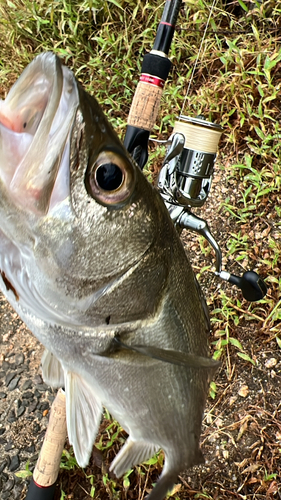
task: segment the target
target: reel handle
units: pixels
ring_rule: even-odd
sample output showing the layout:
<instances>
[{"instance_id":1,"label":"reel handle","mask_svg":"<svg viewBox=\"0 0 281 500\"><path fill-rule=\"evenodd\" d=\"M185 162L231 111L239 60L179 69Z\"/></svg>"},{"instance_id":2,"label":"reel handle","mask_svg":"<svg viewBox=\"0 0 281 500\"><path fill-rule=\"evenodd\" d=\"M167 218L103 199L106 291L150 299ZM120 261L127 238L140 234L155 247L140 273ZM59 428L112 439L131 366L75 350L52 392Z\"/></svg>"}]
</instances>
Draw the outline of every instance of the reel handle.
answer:
<instances>
[{"instance_id":1,"label":"reel handle","mask_svg":"<svg viewBox=\"0 0 281 500\"><path fill-rule=\"evenodd\" d=\"M254 302L262 299L267 294L267 286L261 277L254 271L247 271L240 277L222 270L222 254L219 246L212 234L206 221L191 213L188 208L176 207L176 208L172 205L167 204L170 215L175 224L179 227L180 230L184 228L194 231L199 234L200 234L208 241L215 251L216 255L216 268L215 275L224 280L238 287L242 292L243 296L247 301Z\"/></svg>"},{"instance_id":2,"label":"reel handle","mask_svg":"<svg viewBox=\"0 0 281 500\"><path fill-rule=\"evenodd\" d=\"M261 299L266 295L267 291L267 287L265 283L261 277L257 273L253 271L246 271L241 277L235 276L237 275L229 274L228 282L235 285L242 291L243 297L247 300L251 302L257 301Z\"/></svg>"}]
</instances>

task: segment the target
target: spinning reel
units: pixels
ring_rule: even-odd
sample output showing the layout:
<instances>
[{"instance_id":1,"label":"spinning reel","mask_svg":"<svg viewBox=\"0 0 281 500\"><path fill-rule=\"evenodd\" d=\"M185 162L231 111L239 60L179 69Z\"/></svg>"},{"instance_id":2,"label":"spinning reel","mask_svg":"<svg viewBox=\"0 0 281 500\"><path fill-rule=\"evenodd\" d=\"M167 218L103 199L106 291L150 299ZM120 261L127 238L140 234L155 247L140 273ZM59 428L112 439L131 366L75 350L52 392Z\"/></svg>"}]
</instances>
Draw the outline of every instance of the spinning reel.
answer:
<instances>
[{"instance_id":1,"label":"spinning reel","mask_svg":"<svg viewBox=\"0 0 281 500\"><path fill-rule=\"evenodd\" d=\"M240 277L222 270L222 252L210 230L206 221L190 212L192 207L200 207L204 205L210 191L219 140L222 133L222 126L206 121L202 115L192 118L182 115L175 124L172 136L168 142L169 146L158 178L158 188L175 225L179 230L186 229L192 230L206 238L215 251L216 259L216 268L215 275L241 289L244 298L249 301L256 301L262 299L268 291L264 282L255 271L247 271Z\"/></svg>"}]
</instances>

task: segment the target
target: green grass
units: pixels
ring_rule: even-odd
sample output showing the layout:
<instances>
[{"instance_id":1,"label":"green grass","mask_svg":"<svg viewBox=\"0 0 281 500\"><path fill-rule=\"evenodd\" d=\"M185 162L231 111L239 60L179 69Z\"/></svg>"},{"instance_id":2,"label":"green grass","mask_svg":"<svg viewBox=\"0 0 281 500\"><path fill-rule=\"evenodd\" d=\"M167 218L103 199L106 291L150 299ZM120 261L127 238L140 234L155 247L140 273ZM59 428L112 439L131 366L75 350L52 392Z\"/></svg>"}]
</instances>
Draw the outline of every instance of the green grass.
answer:
<instances>
[{"instance_id":1,"label":"green grass","mask_svg":"<svg viewBox=\"0 0 281 500\"><path fill-rule=\"evenodd\" d=\"M210 2L189 0L181 10L178 26L170 52L173 68L166 85L157 122L152 136L161 139L169 138L174 121L180 112L190 115L204 114L206 118L220 123L224 128L216 170L222 172L227 194L217 209L230 224L227 241L222 243L226 265L239 271L253 268L266 278L269 289L268 296L257 304L247 304L238 292L226 287L214 290L208 299L214 333L211 343L215 357L222 359L228 377L232 377L233 359L241 358L248 365L255 365L252 354L237 335L238 327L249 324L261 329L264 339L276 338L277 345L281 348L280 322L281 318L281 273L280 269L281 251L280 223L281 217L281 176L280 83L281 55L280 42L281 4L275 0L267 0L262 2L241 0L232 2L240 10L237 15L226 11L221 0L216 3L190 90L182 110L189 81L209 14ZM156 1L133 0L51 1L0 0L0 91L2 98L27 64L39 53L46 50L54 50L74 72L87 91L95 95L120 136L124 136L127 116L138 80L143 54L151 49L162 10L163 3ZM109 425L97 446L104 452L114 443L121 443L120 430L115 424ZM206 261L201 265L200 278L204 280L202 270L208 271L213 261L208 246L199 238L198 248ZM149 167L153 169L160 166L164 148L152 145ZM104 474L104 485L113 497L117 498L114 481ZM133 475L131 470L123 479L125 489L129 487ZM212 398L216 398L217 386L213 383L210 392ZM71 457L64 457L65 467L71 466ZM206 492L194 498L210 498ZM96 495L91 482L89 489L91 495ZM238 185L238 194L231 190Z\"/></svg>"}]
</instances>

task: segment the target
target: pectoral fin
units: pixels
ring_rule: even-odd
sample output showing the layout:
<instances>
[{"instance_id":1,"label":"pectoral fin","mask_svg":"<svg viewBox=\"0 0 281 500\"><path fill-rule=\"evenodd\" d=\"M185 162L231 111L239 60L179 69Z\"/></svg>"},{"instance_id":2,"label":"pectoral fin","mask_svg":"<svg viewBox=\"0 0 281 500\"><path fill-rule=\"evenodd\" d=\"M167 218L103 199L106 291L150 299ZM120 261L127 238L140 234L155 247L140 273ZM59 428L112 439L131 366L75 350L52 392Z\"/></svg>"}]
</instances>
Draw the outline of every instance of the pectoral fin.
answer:
<instances>
[{"instance_id":1,"label":"pectoral fin","mask_svg":"<svg viewBox=\"0 0 281 500\"><path fill-rule=\"evenodd\" d=\"M64 387L64 372L60 362L51 352L46 349L45 350L42 357L41 362L42 375L44 382L52 387L57 388Z\"/></svg>"},{"instance_id":2,"label":"pectoral fin","mask_svg":"<svg viewBox=\"0 0 281 500\"><path fill-rule=\"evenodd\" d=\"M76 374L71 372L67 372L65 379L66 407L67 425L69 442L73 445L75 456L78 463L81 467L85 467L89 461L93 446L98 430L102 413L102 405L95 393L93 389L83 378Z\"/></svg>"},{"instance_id":3,"label":"pectoral fin","mask_svg":"<svg viewBox=\"0 0 281 500\"><path fill-rule=\"evenodd\" d=\"M141 463L147 460L153 456L160 447L150 443L139 441L134 441L129 437L126 442L113 461L110 467L110 470L113 471L118 478L122 476L126 472L133 466Z\"/></svg>"},{"instance_id":4,"label":"pectoral fin","mask_svg":"<svg viewBox=\"0 0 281 500\"><path fill-rule=\"evenodd\" d=\"M214 370L220 366L220 362L211 358L204 357L189 353L167 349L164 349L152 346L128 345L122 342L118 339L115 341L122 347L126 349L132 350L141 354L161 361L184 366L192 368L203 368L210 369Z\"/></svg>"}]
</instances>

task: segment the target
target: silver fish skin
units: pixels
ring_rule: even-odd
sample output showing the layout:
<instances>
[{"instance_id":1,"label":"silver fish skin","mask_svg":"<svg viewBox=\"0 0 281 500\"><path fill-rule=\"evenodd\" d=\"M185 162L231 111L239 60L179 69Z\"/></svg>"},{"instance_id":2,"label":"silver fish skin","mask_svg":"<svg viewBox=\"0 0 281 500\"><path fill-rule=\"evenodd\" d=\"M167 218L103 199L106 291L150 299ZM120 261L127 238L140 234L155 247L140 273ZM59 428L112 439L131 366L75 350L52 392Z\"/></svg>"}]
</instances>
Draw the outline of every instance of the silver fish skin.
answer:
<instances>
[{"instance_id":1,"label":"silver fish skin","mask_svg":"<svg viewBox=\"0 0 281 500\"><path fill-rule=\"evenodd\" d=\"M24 71L0 106L0 288L15 310L46 349L42 359L42 370L45 381L56 387L65 386L68 434L78 462L82 467L87 465L98 430L104 405L129 434L127 441L112 463L111 468L119 478L131 467L148 459L161 447L165 453L165 464L158 483L149 496L149 500L162 500L181 471L203 461L199 440L209 380L218 364L209 358L207 341L208 323L201 294L180 240L161 198L131 159L108 122L95 99L87 94L56 55L49 52L38 56Z\"/></svg>"}]
</instances>

